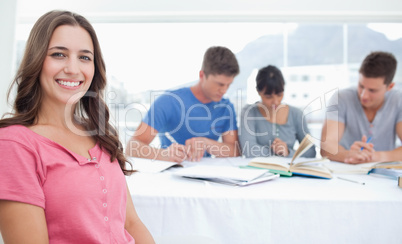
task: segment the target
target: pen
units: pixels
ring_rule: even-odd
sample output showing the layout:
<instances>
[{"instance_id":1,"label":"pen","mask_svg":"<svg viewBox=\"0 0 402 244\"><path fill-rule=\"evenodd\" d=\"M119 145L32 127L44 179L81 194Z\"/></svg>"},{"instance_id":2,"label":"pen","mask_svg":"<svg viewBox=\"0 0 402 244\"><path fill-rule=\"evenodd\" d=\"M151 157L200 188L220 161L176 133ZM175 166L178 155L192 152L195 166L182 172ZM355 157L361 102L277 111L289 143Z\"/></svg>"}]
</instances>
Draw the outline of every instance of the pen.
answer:
<instances>
[{"instance_id":1,"label":"pen","mask_svg":"<svg viewBox=\"0 0 402 244\"><path fill-rule=\"evenodd\" d=\"M366 143L369 143L371 141L372 137L371 136L367 139ZM365 147L361 147L361 152L364 148Z\"/></svg>"},{"instance_id":2,"label":"pen","mask_svg":"<svg viewBox=\"0 0 402 244\"><path fill-rule=\"evenodd\" d=\"M171 143L177 143L177 141L169 134L171 133L165 132L165 135Z\"/></svg>"},{"instance_id":3,"label":"pen","mask_svg":"<svg viewBox=\"0 0 402 244\"><path fill-rule=\"evenodd\" d=\"M355 183L363 185L365 185L365 183L364 182L356 181L351 179L340 177L339 176L336 178L343 180Z\"/></svg>"},{"instance_id":4,"label":"pen","mask_svg":"<svg viewBox=\"0 0 402 244\"><path fill-rule=\"evenodd\" d=\"M275 138L278 138L279 136L279 129L276 123L271 124L273 125L273 132L272 133Z\"/></svg>"}]
</instances>

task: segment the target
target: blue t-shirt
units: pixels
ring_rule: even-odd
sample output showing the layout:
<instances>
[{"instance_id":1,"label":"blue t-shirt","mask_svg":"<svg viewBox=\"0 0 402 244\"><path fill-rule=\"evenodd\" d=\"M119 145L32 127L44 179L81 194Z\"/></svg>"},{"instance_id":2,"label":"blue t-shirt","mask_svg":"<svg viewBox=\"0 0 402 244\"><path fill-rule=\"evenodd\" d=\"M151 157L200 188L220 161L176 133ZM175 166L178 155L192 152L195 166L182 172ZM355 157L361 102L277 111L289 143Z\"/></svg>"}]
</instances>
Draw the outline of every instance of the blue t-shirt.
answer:
<instances>
[{"instance_id":1,"label":"blue t-shirt","mask_svg":"<svg viewBox=\"0 0 402 244\"><path fill-rule=\"evenodd\" d=\"M218 140L222 133L233 130L237 130L237 125L235 112L233 104L229 100L224 98L218 102L212 102L205 104L201 103L193 94L189 87L166 92L157 98L142 121L158 131L162 147L165 148L171 145L171 141L164 135L166 131L180 144L185 144L185 140L195 137L204 137L215 140Z\"/></svg>"}]
</instances>

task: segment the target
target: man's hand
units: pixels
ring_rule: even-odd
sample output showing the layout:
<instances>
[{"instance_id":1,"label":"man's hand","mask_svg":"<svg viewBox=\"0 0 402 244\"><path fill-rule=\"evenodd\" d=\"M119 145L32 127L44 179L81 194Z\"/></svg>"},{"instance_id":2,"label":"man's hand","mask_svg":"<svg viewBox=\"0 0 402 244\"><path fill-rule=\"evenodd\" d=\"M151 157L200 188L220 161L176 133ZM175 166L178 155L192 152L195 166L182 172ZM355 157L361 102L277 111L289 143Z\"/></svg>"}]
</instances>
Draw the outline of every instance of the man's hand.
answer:
<instances>
[{"instance_id":1,"label":"man's hand","mask_svg":"<svg viewBox=\"0 0 402 244\"><path fill-rule=\"evenodd\" d=\"M170 161L180 163L187 159L187 153L186 155L187 148L186 146L176 143L172 143L169 147L162 151L161 154L163 158L163 160L168 161Z\"/></svg>"},{"instance_id":2,"label":"man's hand","mask_svg":"<svg viewBox=\"0 0 402 244\"><path fill-rule=\"evenodd\" d=\"M205 137L193 137L193 138L186 140L185 144L187 148L187 159L190 161L200 161L204 154L207 148L206 139Z\"/></svg>"},{"instance_id":3,"label":"man's hand","mask_svg":"<svg viewBox=\"0 0 402 244\"><path fill-rule=\"evenodd\" d=\"M286 143L278 138L275 138L271 145L271 147L273 151L276 155L283 156L285 157L289 155L289 151Z\"/></svg>"},{"instance_id":4,"label":"man's hand","mask_svg":"<svg viewBox=\"0 0 402 244\"><path fill-rule=\"evenodd\" d=\"M347 156L346 157L344 162L346 163L353 164L365 163L373 161L374 153L375 151L372 143L367 143L367 137L363 136L361 141L355 141L352 145Z\"/></svg>"}]
</instances>

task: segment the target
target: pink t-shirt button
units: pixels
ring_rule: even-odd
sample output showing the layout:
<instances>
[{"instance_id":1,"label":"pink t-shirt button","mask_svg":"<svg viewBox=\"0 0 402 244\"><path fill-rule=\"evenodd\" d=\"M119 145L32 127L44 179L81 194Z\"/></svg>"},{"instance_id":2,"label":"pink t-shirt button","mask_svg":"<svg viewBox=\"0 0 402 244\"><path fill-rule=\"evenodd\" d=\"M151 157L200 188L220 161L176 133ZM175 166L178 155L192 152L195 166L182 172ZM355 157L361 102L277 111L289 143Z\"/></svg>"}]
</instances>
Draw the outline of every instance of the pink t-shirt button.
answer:
<instances>
[{"instance_id":1,"label":"pink t-shirt button","mask_svg":"<svg viewBox=\"0 0 402 244\"><path fill-rule=\"evenodd\" d=\"M107 207L107 203L103 203L103 207Z\"/></svg>"},{"instance_id":2,"label":"pink t-shirt button","mask_svg":"<svg viewBox=\"0 0 402 244\"><path fill-rule=\"evenodd\" d=\"M104 219L106 221L108 221L108 217L105 216Z\"/></svg>"},{"instance_id":3,"label":"pink t-shirt button","mask_svg":"<svg viewBox=\"0 0 402 244\"><path fill-rule=\"evenodd\" d=\"M107 191L106 189L105 189L103 189L103 193L105 193L106 195Z\"/></svg>"},{"instance_id":4,"label":"pink t-shirt button","mask_svg":"<svg viewBox=\"0 0 402 244\"><path fill-rule=\"evenodd\" d=\"M100 180L104 181L102 180L104 180L104 176L100 176Z\"/></svg>"}]
</instances>

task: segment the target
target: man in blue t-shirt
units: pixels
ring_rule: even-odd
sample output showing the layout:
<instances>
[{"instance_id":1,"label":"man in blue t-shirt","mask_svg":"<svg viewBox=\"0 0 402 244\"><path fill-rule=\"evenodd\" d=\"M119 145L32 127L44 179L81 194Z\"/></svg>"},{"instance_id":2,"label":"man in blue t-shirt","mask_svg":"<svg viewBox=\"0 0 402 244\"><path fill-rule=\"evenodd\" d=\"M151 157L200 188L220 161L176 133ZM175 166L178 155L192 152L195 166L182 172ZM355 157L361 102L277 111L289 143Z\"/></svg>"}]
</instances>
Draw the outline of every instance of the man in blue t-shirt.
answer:
<instances>
[{"instance_id":1,"label":"man in blue t-shirt","mask_svg":"<svg viewBox=\"0 0 402 244\"><path fill-rule=\"evenodd\" d=\"M331 160L336 161L355 164L356 163L375 162L398 161L402 160L402 147L396 147L396 136L402 141L402 93L395 89L391 89L394 87L393 78L396 71L397 61L391 53L381 52L373 52L364 59L359 71L359 80L357 88L352 88L340 90L331 98L327 107L327 117L322 130L321 155L327 157Z\"/></svg>"},{"instance_id":2,"label":"man in blue t-shirt","mask_svg":"<svg viewBox=\"0 0 402 244\"><path fill-rule=\"evenodd\" d=\"M178 162L186 160L198 161L205 155L213 155L217 157L233 157L239 155L237 126L235 111L233 104L223 96L239 72L239 66L235 56L228 48L216 46L208 49L204 55L202 68L199 74L199 80L196 85L166 92L157 98L151 107L126 147L126 154L130 156ZM158 134L161 141L161 148L156 148L149 145ZM217 140L221 137L221 141Z\"/></svg>"}]
</instances>

